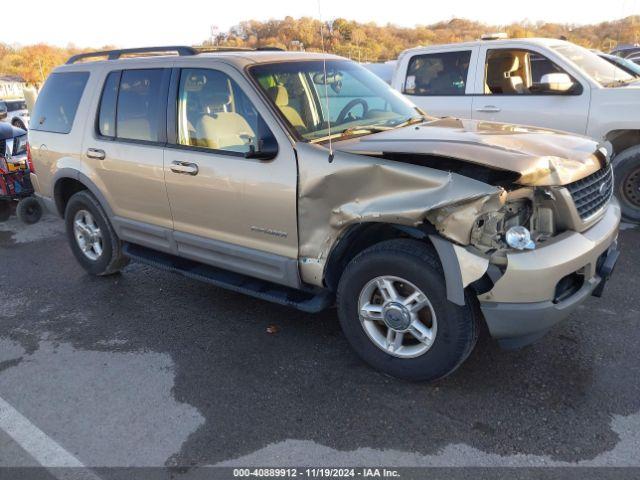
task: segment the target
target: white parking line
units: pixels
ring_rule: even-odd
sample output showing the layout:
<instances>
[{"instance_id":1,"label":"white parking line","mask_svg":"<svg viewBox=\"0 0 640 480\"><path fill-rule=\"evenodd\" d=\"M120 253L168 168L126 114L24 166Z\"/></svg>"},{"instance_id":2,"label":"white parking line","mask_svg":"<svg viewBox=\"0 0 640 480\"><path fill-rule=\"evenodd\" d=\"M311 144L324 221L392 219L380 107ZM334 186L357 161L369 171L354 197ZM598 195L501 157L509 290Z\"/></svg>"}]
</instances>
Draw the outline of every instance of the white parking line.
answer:
<instances>
[{"instance_id":1,"label":"white parking line","mask_svg":"<svg viewBox=\"0 0 640 480\"><path fill-rule=\"evenodd\" d=\"M63 470L50 472L55 476L62 478L100 479L94 473L89 470L75 457L37 427L8 403L0 397L0 428L6 433L24 450L36 460L39 464L48 469L55 468L69 468L82 470L68 471Z\"/></svg>"}]
</instances>

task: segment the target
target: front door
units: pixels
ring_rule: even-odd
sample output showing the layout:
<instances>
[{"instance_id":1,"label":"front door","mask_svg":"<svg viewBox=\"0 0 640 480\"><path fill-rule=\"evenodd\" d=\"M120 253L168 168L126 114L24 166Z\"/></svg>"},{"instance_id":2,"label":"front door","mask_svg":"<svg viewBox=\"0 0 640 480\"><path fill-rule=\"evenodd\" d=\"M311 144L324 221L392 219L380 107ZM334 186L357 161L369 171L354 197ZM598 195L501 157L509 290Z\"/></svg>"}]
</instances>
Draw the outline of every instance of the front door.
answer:
<instances>
[{"instance_id":1,"label":"front door","mask_svg":"<svg viewBox=\"0 0 640 480\"><path fill-rule=\"evenodd\" d=\"M171 137L165 153L164 173L173 220L176 247L180 255L217 266L284 284L292 284L297 276L297 229L296 208L297 164L291 144L282 133L277 139L264 118L271 113L257 109L260 102L248 83L232 69L222 64L213 69L210 62L200 67L183 68L176 71L176 87L171 94L169 107L176 122L170 122ZM279 148L266 158L260 158L259 152L268 144Z\"/></svg>"},{"instance_id":2,"label":"front door","mask_svg":"<svg viewBox=\"0 0 640 480\"><path fill-rule=\"evenodd\" d=\"M485 73L478 75L476 88L478 93L473 98L473 118L476 119L549 128L585 134L588 120L590 97L589 87L581 85L577 79L573 78L576 88L564 94L558 93L545 93L539 89L546 74L567 73L563 69L540 52L518 48L502 48L494 49L486 46L481 49L480 59L484 68L477 71Z\"/></svg>"}]
</instances>

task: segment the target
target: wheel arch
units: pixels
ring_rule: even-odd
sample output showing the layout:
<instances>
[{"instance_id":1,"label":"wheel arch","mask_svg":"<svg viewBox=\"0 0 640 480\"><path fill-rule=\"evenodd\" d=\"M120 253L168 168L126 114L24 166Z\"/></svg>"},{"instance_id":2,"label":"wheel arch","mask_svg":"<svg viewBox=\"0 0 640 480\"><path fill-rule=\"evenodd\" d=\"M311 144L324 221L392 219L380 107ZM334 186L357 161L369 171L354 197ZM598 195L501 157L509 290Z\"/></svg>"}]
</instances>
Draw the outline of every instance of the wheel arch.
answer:
<instances>
[{"instance_id":1,"label":"wheel arch","mask_svg":"<svg viewBox=\"0 0 640 480\"><path fill-rule=\"evenodd\" d=\"M72 195L80 191L87 190L94 195L110 219L113 213L104 196L97 187L87 176L76 170L69 168L63 168L58 171L54 178L53 196L58 214L63 217L68 202Z\"/></svg>"},{"instance_id":2,"label":"wheel arch","mask_svg":"<svg viewBox=\"0 0 640 480\"><path fill-rule=\"evenodd\" d=\"M640 129L620 129L616 130L612 130L605 135L605 140L612 142L613 150L616 155L629 148L640 144Z\"/></svg>"},{"instance_id":3,"label":"wheel arch","mask_svg":"<svg viewBox=\"0 0 640 480\"><path fill-rule=\"evenodd\" d=\"M360 252L378 243L388 240L399 238L409 238L424 242L431 245L437 254L444 273L448 300L458 305L465 305L465 294L460 266L451 242L442 238L431 224L425 223L419 226L410 226L395 224L370 222L353 225L343 234L329 254L324 273L324 283L330 290L336 290L342 274L348 263Z\"/></svg>"}]
</instances>

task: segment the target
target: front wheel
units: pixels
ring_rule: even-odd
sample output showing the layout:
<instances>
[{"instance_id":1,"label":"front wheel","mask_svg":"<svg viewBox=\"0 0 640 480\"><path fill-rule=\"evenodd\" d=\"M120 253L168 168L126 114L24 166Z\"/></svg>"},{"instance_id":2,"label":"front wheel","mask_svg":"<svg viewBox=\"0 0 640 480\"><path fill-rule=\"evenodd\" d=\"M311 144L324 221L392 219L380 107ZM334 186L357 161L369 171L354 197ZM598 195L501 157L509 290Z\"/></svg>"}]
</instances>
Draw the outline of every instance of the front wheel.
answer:
<instances>
[{"instance_id":1,"label":"front wheel","mask_svg":"<svg viewBox=\"0 0 640 480\"><path fill-rule=\"evenodd\" d=\"M437 256L428 245L414 240L400 239L382 242L362 252L349 263L340 281L338 291L338 307L341 326L352 347L370 365L390 375L408 380L431 381L444 377L453 372L470 354L476 342L478 333L477 321L470 305L459 306L447 301L443 272Z\"/></svg>"},{"instance_id":2,"label":"front wheel","mask_svg":"<svg viewBox=\"0 0 640 480\"><path fill-rule=\"evenodd\" d=\"M615 192L621 206L623 218L628 221L636 223L640 222L640 146L634 146L623 151L615 157L614 162Z\"/></svg>"},{"instance_id":3,"label":"front wheel","mask_svg":"<svg viewBox=\"0 0 640 480\"><path fill-rule=\"evenodd\" d=\"M102 208L94 196L87 191L81 191L71 197L65 209L65 221L67 234L73 254L84 269L90 274L100 276L116 273L128 264L128 258L123 255L121 243Z\"/></svg>"}]
</instances>

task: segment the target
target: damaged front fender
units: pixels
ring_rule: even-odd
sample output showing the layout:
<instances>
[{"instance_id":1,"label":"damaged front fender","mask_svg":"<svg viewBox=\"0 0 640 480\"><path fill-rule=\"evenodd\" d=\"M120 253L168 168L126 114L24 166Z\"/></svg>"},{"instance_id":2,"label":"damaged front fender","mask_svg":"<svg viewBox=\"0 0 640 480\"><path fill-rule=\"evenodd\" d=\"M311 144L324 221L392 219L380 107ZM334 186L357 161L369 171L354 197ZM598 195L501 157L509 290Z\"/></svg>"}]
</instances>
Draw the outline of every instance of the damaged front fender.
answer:
<instances>
[{"instance_id":1,"label":"damaged front fender","mask_svg":"<svg viewBox=\"0 0 640 480\"><path fill-rule=\"evenodd\" d=\"M298 209L300 270L304 282L322 286L327 257L349 226L365 222L391 223L396 225L419 226L427 220L429 212L466 202L477 202L476 209L481 210L500 200L502 189L457 174L420 166L361 155L336 151L333 163L328 161L328 150L322 146L299 142L296 146L299 168Z\"/></svg>"}]
</instances>

